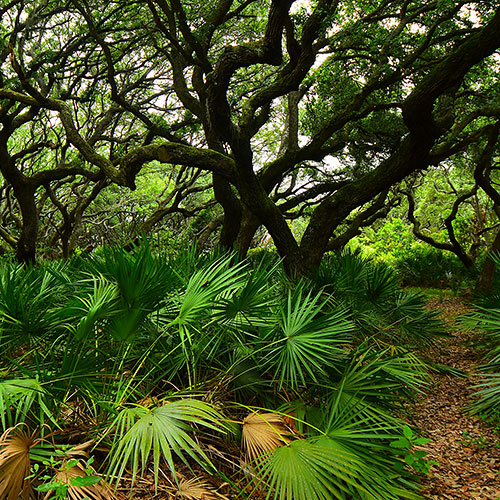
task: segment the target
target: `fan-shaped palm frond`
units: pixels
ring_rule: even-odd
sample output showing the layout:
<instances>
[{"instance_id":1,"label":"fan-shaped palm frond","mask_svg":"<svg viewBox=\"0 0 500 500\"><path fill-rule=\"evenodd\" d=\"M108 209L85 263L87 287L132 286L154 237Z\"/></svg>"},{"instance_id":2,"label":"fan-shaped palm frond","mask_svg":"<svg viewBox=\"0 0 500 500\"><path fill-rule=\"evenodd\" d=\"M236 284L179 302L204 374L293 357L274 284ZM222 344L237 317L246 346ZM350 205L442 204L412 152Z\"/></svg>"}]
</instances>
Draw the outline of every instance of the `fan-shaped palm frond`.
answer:
<instances>
[{"instance_id":1,"label":"fan-shaped palm frond","mask_svg":"<svg viewBox=\"0 0 500 500\"><path fill-rule=\"evenodd\" d=\"M336 303L348 309L363 338L374 336L399 344L405 342L411 346L431 344L436 336L446 334L442 323L437 317L435 312L426 309L424 298L418 293L401 291L394 273L385 265L375 263L356 254L346 252L330 256L323 261L319 269L312 277L312 285L331 294Z\"/></svg>"},{"instance_id":2,"label":"fan-shaped palm frond","mask_svg":"<svg viewBox=\"0 0 500 500\"><path fill-rule=\"evenodd\" d=\"M268 453L256 462L255 474L269 488L267 498L303 500L356 498L378 500L409 498L420 498L411 491L412 483L398 473L396 465L401 463L399 458L392 453L389 444L400 435L403 425L401 421L380 409L374 408L360 397L346 393L341 385L337 390L333 391L325 404L311 412L293 412L296 419L300 414L307 438L295 440ZM314 417L311 423L310 416Z\"/></svg>"},{"instance_id":3,"label":"fan-shaped palm frond","mask_svg":"<svg viewBox=\"0 0 500 500\"><path fill-rule=\"evenodd\" d=\"M317 381L317 374L324 372L324 367L343 351L343 345L350 340L354 327L347 314L344 310L329 311L323 314L325 301L321 301L321 292L311 298L311 293L303 295L302 287L298 287L294 293L289 292L287 300L280 312L277 323L271 330L266 339L271 342L266 354L270 368L276 373L281 385L286 383L295 388L301 383L305 384L307 375L313 381Z\"/></svg>"},{"instance_id":4,"label":"fan-shaped palm frond","mask_svg":"<svg viewBox=\"0 0 500 500\"><path fill-rule=\"evenodd\" d=\"M183 399L166 403L161 406L150 409L142 407L129 408L121 411L114 424L116 431L109 468L109 477L113 477L117 482L122 476L128 462L131 466L133 483L139 471L144 471L152 452L155 483L157 485L161 455L165 459L171 471L175 476L175 468L172 453L174 453L186 463L186 454L204 467L210 467L210 461L199 444L188 433L192 425L199 426L218 432L224 432L222 423L223 417L210 404L194 399Z\"/></svg>"},{"instance_id":5,"label":"fan-shaped palm frond","mask_svg":"<svg viewBox=\"0 0 500 500\"><path fill-rule=\"evenodd\" d=\"M74 336L79 341L84 340L95 330L96 324L117 314L118 310L118 291L116 285L108 281L102 276L97 276L90 279L93 284L91 292L85 295L75 297L68 305L65 309L68 328L74 331Z\"/></svg>"},{"instance_id":6,"label":"fan-shaped palm frond","mask_svg":"<svg viewBox=\"0 0 500 500\"><path fill-rule=\"evenodd\" d=\"M473 387L476 391L473 396L477 399L471 403L470 407L471 413L480 413L486 416L497 414L500 407L500 366L490 365L492 366L485 365L483 369L491 369L496 370L492 373L482 373L483 381Z\"/></svg>"},{"instance_id":7,"label":"fan-shaped palm frond","mask_svg":"<svg viewBox=\"0 0 500 500\"><path fill-rule=\"evenodd\" d=\"M222 294L226 296L232 291L242 287L246 283L245 263L241 263L233 266L230 266L233 255L228 255L212 263L207 267L193 274L188 283L185 292L180 296L179 301L180 305L177 316L173 322L186 329L199 323L201 313L205 317L213 310L215 298Z\"/></svg>"},{"instance_id":8,"label":"fan-shaped palm frond","mask_svg":"<svg viewBox=\"0 0 500 500\"><path fill-rule=\"evenodd\" d=\"M480 328L484 335L483 343L488 350L488 362L478 368L483 378L481 382L475 386L476 391L474 395L476 399L471 403L470 407L471 413L479 413L489 416L497 413L500 406L500 309L493 307L484 307L485 300L480 301L481 306L477 306L476 310L463 316L462 319L464 326L471 327ZM498 261L499 257L495 255L494 260Z\"/></svg>"},{"instance_id":9,"label":"fan-shaped palm frond","mask_svg":"<svg viewBox=\"0 0 500 500\"><path fill-rule=\"evenodd\" d=\"M61 284L47 269L28 268L21 266L5 265L0 267L0 325L2 329L1 336L3 342L14 342L18 345L27 344L33 340L58 331L60 326L60 318L57 305L61 303L61 297L64 297L64 288Z\"/></svg>"},{"instance_id":10,"label":"fan-shaped palm frond","mask_svg":"<svg viewBox=\"0 0 500 500\"><path fill-rule=\"evenodd\" d=\"M231 327L238 331L245 331L249 328L266 326L269 323L273 308L276 304L277 296L274 292L278 284L275 280L278 264L271 265L268 261L262 260L256 267L248 269L246 277L246 282L235 292L222 297L218 304L215 305L213 318L226 328Z\"/></svg>"},{"instance_id":11,"label":"fan-shaped palm frond","mask_svg":"<svg viewBox=\"0 0 500 500\"><path fill-rule=\"evenodd\" d=\"M353 361L348 366L342 376L341 383L344 392L355 394L369 401L375 401L383 405L391 401L404 400L413 393L422 391L429 381L427 366L414 354L407 352L392 354L389 348L379 352L366 345L362 345L349 354Z\"/></svg>"},{"instance_id":12,"label":"fan-shaped palm frond","mask_svg":"<svg viewBox=\"0 0 500 500\"><path fill-rule=\"evenodd\" d=\"M208 482L195 478L190 479L183 479L179 481L178 488L175 496L182 499L191 500L220 500L226 498L226 497L216 493L210 486Z\"/></svg>"},{"instance_id":13,"label":"fan-shaped palm frond","mask_svg":"<svg viewBox=\"0 0 500 500\"><path fill-rule=\"evenodd\" d=\"M87 262L87 270L95 275L103 275L111 282L116 284L121 298L127 307L139 307L151 311L156 309L163 300L167 292L178 286L178 281L172 268L164 258L155 254L146 242L143 242L132 251L128 251L120 247L104 247L100 254Z\"/></svg>"},{"instance_id":14,"label":"fan-shaped palm frond","mask_svg":"<svg viewBox=\"0 0 500 500\"><path fill-rule=\"evenodd\" d=\"M291 441L290 436L290 430L287 428L283 419L280 415L273 413L256 413L252 412L243 420L242 427L242 444L248 461L252 462L259 457Z\"/></svg>"},{"instance_id":15,"label":"fan-shaped palm frond","mask_svg":"<svg viewBox=\"0 0 500 500\"><path fill-rule=\"evenodd\" d=\"M400 344L405 340L408 344L421 345L432 345L437 337L447 335L443 322L438 317L438 312L425 308L425 299L420 293L408 291L398 293L394 305L387 313L389 321L392 322L387 332L389 336L398 341L396 343Z\"/></svg>"},{"instance_id":16,"label":"fan-shaped palm frond","mask_svg":"<svg viewBox=\"0 0 500 500\"><path fill-rule=\"evenodd\" d=\"M7 500L16 500L21 496L25 497L30 490L31 486L29 477L31 464L30 455L30 449L35 439L33 434L30 434L18 426L7 429L0 437L0 498Z\"/></svg>"},{"instance_id":17,"label":"fan-shaped palm frond","mask_svg":"<svg viewBox=\"0 0 500 500\"><path fill-rule=\"evenodd\" d=\"M354 452L344 447L335 440L329 438L296 440L275 450L260 462L256 470L261 482L261 486L265 485L268 490L267 498L283 500L323 500L355 498L363 498L377 500L394 500L406 497L416 499L420 497L416 494L404 493L391 485L387 473L387 469L382 468L378 470L368 464Z\"/></svg>"},{"instance_id":18,"label":"fan-shaped palm frond","mask_svg":"<svg viewBox=\"0 0 500 500\"><path fill-rule=\"evenodd\" d=\"M53 418L52 413L47 405L47 393L39 381L32 379L14 379L0 381L0 421L4 430L28 419L33 419L39 427L49 420L55 423Z\"/></svg>"}]
</instances>

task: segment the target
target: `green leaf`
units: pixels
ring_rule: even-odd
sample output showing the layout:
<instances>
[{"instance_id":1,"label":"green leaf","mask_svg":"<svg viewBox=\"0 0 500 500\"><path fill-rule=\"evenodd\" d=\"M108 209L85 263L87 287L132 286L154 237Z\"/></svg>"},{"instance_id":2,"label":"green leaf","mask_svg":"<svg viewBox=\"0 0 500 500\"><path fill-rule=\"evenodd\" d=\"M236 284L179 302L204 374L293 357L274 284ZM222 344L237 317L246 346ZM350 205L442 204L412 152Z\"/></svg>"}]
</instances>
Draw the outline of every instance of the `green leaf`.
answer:
<instances>
[{"instance_id":1,"label":"green leaf","mask_svg":"<svg viewBox=\"0 0 500 500\"><path fill-rule=\"evenodd\" d=\"M405 437L409 440L411 440L413 437L413 433L411 429L408 425L405 424L403 429L403 433Z\"/></svg>"},{"instance_id":2,"label":"green leaf","mask_svg":"<svg viewBox=\"0 0 500 500\"><path fill-rule=\"evenodd\" d=\"M433 439L420 437L415 439L414 438L413 443L415 445L425 445L432 441L432 440Z\"/></svg>"},{"instance_id":3,"label":"green leaf","mask_svg":"<svg viewBox=\"0 0 500 500\"><path fill-rule=\"evenodd\" d=\"M401 438L397 440L390 443L390 446L394 448L410 448L410 442L405 438Z\"/></svg>"},{"instance_id":4,"label":"green leaf","mask_svg":"<svg viewBox=\"0 0 500 500\"><path fill-rule=\"evenodd\" d=\"M85 487L93 485L98 483L101 481L101 477L97 476L78 476L70 478L70 483L72 486L79 487Z\"/></svg>"},{"instance_id":5,"label":"green leaf","mask_svg":"<svg viewBox=\"0 0 500 500\"><path fill-rule=\"evenodd\" d=\"M311 297L311 293L303 294L303 286L299 286L295 293L289 293L286 301L279 312L280 316L277 323L272 328L266 339L270 344L266 356L270 365L271 369L275 371L281 385L289 384L293 388L297 388L301 384L306 384L306 379L317 381L317 375L323 372L325 367L331 364L333 360L342 354L345 343L350 340L354 327L353 323L349 320L346 311L340 310L324 312L325 301L320 301L322 293Z\"/></svg>"}]
</instances>

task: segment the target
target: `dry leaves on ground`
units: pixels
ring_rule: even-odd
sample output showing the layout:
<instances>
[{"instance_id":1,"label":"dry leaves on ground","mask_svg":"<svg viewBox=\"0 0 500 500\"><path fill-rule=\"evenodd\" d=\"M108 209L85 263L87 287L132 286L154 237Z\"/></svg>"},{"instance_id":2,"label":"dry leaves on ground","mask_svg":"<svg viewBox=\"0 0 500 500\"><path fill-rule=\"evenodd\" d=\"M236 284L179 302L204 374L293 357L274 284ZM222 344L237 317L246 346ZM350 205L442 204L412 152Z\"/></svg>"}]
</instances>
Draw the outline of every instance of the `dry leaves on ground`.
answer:
<instances>
[{"instance_id":1,"label":"dry leaves on ground","mask_svg":"<svg viewBox=\"0 0 500 500\"><path fill-rule=\"evenodd\" d=\"M477 376L473 372L474 366L483 362L480 354L472 346L470 340L471 332L461 329L454 318L467 311L467 305L459 299L433 300L429 306L440 310L452 336L444 339L430 352L426 353L433 361L463 370L468 374L468 378L459 378L437 373L432 387L426 397L413 407L413 423L423 435L430 437L433 441L427 445L428 459L435 460L439 464L432 467L429 476L423 479L423 487L422 494L429 499L445 499L462 500L467 499L496 500L500 498L500 436L477 417L467 415L466 408L473 391L472 387L477 381Z\"/></svg>"}]
</instances>

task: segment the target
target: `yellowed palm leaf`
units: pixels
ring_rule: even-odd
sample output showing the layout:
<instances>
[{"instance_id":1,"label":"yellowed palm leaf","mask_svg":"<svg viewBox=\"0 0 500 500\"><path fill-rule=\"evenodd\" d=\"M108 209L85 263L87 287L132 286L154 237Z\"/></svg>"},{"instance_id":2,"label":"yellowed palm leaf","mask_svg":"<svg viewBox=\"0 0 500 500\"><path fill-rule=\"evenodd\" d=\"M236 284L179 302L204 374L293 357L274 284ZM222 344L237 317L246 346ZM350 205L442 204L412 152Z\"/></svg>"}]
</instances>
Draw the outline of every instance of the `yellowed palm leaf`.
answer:
<instances>
[{"instance_id":1,"label":"yellowed palm leaf","mask_svg":"<svg viewBox=\"0 0 500 500\"><path fill-rule=\"evenodd\" d=\"M30 487L30 480L26 478L30 475L30 461L29 452L34 440L34 435L27 432L18 426L7 429L0 437L0 498L4 500L15 500L19 497L25 498L29 495Z\"/></svg>"},{"instance_id":2,"label":"yellowed palm leaf","mask_svg":"<svg viewBox=\"0 0 500 500\"><path fill-rule=\"evenodd\" d=\"M290 442L290 433L282 417L273 413L250 413L243 421L242 439L243 447L247 458L250 462L262 455Z\"/></svg>"},{"instance_id":3,"label":"yellowed palm leaf","mask_svg":"<svg viewBox=\"0 0 500 500\"><path fill-rule=\"evenodd\" d=\"M72 479L82 477L86 477L88 474L82 465L79 462L77 465L68 468L64 468L56 473L54 479L57 482L68 484L69 487L67 496L69 500L81 500L85 499L96 500L114 500L116 497L103 479L99 482L95 484L87 486L76 486L71 483ZM45 498L49 499L54 492L48 492Z\"/></svg>"},{"instance_id":4,"label":"yellowed palm leaf","mask_svg":"<svg viewBox=\"0 0 500 500\"><path fill-rule=\"evenodd\" d=\"M180 481L178 491L176 492L176 496L188 500L219 500L224 497L216 493L214 490L210 489L209 484L205 481L195 478L188 480L184 479Z\"/></svg>"},{"instance_id":5,"label":"yellowed palm leaf","mask_svg":"<svg viewBox=\"0 0 500 500\"><path fill-rule=\"evenodd\" d=\"M87 450L93 445L95 444L95 440L89 440L85 442L72 447L71 449L66 452L67 456L76 457L83 457L88 458L89 454Z\"/></svg>"}]
</instances>

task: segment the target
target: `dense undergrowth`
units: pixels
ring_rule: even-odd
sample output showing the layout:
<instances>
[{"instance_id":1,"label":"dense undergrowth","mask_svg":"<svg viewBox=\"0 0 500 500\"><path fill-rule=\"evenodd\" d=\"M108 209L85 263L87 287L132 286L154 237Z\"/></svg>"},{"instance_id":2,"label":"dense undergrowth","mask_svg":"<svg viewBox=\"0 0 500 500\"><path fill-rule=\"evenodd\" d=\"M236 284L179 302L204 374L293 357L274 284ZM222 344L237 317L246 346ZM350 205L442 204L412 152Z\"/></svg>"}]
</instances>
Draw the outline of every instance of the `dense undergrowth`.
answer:
<instances>
[{"instance_id":1,"label":"dense undergrowth","mask_svg":"<svg viewBox=\"0 0 500 500\"><path fill-rule=\"evenodd\" d=\"M475 387L476 391L470 409L473 414L478 414L496 427L500 426L500 289L498 280L495 280L493 292L475 298L474 311L464 316L463 320L466 325L475 328L479 335L478 347L485 353L486 362L477 368L481 376L481 382ZM500 255L491 255L496 264L500 266Z\"/></svg>"},{"instance_id":2,"label":"dense undergrowth","mask_svg":"<svg viewBox=\"0 0 500 500\"><path fill-rule=\"evenodd\" d=\"M0 387L0 416L4 434L0 441L0 498L14 499L32 494L54 498L111 498L120 483L133 489L138 477L152 472L152 481L157 485L163 476L170 481L172 493L191 498L217 498L202 481L203 471L228 483L233 497L248 498L257 493L268 498L307 500L322 499L379 499L418 498L415 472L421 470L425 459L412 448L420 443L404 422L404 403L426 388L429 367L415 354L415 348L432 343L444 329L418 293L403 292L389 269L348 253L327 258L312 279L290 280L284 274L280 263L265 255L237 263L234 255L201 254L189 249L174 256L155 254L146 244L129 253L117 248L104 248L94 256L44 263L35 269L7 263L0 267L1 376Z\"/></svg>"}]
</instances>

